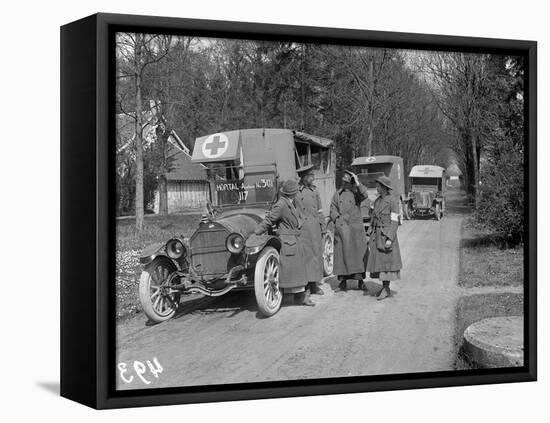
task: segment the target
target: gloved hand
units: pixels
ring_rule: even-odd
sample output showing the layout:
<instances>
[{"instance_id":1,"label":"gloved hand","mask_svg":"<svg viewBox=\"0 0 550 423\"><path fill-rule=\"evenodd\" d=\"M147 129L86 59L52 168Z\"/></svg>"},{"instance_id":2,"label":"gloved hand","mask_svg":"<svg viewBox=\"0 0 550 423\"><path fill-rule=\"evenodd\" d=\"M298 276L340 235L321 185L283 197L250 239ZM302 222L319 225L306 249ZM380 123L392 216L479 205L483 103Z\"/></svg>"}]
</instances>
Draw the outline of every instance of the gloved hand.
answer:
<instances>
[{"instance_id":1,"label":"gloved hand","mask_svg":"<svg viewBox=\"0 0 550 423\"><path fill-rule=\"evenodd\" d=\"M254 231L255 236L256 235L260 235L264 233L263 229L260 227L256 227Z\"/></svg>"},{"instance_id":2,"label":"gloved hand","mask_svg":"<svg viewBox=\"0 0 550 423\"><path fill-rule=\"evenodd\" d=\"M391 240L387 239L389 240L386 240L385 244L385 248L387 249L391 248L392 243Z\"/></svg>"}]
</instances>

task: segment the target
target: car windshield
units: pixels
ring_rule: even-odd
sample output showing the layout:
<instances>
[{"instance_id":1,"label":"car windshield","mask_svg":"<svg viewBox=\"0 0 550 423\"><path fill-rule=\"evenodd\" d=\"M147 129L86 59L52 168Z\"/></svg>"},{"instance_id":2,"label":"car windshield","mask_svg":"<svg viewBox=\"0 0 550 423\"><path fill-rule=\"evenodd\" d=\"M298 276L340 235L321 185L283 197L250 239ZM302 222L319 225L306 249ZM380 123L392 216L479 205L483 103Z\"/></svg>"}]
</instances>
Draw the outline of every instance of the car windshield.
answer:
<instances>
[{"instance_id":1,"label":"car windshield","mask_svg":"<svg viewBox=\"0 0 550 423\"><path fill-rule=\"evenodd\" d=\"M411 179L412 191L429 190L436 190L440 189L441 182L441 178L421 177L413 177Z\"/></svg>"},{"instance_id":2,"label":"car windshield","mask_svg":"<svg viewBox=\"0 0 550 423\"><path fill-rule=\"evenodd\" d=\"M213 180L212 192L214 203L219 206L240 205L248 205L264 203L270 203L275 200L277 191L276 182L276 175L275 171L246 172L242 169L227 169L217 168L212 176Z\"/></svg>"},{"instance_id":3,"label":"car windshield","mask_svg":"<svg viewBox=\"0 0 550 423\"><path fill-rule=\"evenodd\" d=\"M374 173L362 173L358 174L358 179L359 177L360 182L368 188L376 188L376 184L375 180L382 176L384 176L384 172L376 172Z\"/></svg>"}]
</instances>

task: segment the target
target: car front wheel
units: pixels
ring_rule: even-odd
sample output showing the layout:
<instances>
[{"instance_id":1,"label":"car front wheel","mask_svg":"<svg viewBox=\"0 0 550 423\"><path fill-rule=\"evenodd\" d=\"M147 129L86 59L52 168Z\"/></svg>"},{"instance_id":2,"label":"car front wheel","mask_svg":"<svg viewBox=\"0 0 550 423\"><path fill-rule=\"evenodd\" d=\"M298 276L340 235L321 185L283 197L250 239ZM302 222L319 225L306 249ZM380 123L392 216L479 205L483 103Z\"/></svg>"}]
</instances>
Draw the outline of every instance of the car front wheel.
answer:
<instances>
[{"instance_id":1,"label":"car front wheel","mask_svg":"<svg viewBox=\"0 0 550 423\"><path fill-rule=\"evenodd\" d=\"M323 270L324 276L330 276L333 274L334 264L334 240L332 232L327 231L323 241L323 252L322 256L323 262Z\"/></svg>"},{"instance_id":2,"label":"car front wheel","mask_svg":"<svg viewBox=\"0 0 550 423\"><path fill-rule=\"evenodd\" d=\"M441 207L439 203L435 205L435 219L439 221L440 219L441 221Z\"/></svg>"},{"instance_id":3,"label":"car front wheel","mask_svg":"<svg viewBox=\"0 0 550 423\"><path fill-rule=\"evenodd\" d=\"M139 297L142 308L147 317L153 322L158 323L165 321L173 317L176 312L179 305L180 295L179 293L172 292L169 282L169 275L177 270L175 265L167 257L158 257L144 269L140 277L139 290Z\"/></svg>"},{"instance_id":4,"label":"car front wheel","mask_svg":"<svg viewBox=\"0 0 550 423\"><path fill-rule=\"evenodd\" d=\"M403 216L405 220L410 220L411 218L411 211L412 213L411 207L409 201L407 201L403 203L402 202Z\"/></svg>"},{"instance_id":5,"label":"car front wheel","mask_svg":"<svg viewBox=\"0 0 550 423\"><path fill-rule=\"evenodd\" d=\"M279 285L280 267L280 260L278 251L272 247L267 247L261 253L256 263L255 270L254 280L255 296L259 311L264 317L269 317L277 313L281 306L283 295Z\"/></svg>"},{"instance_id":6,"label":"car front wheel","mask_svg":"<svg viewBox=\"0 0 550 423\"><path fill-rule=\"evenodd\" d=\"M402 225L404 220L404 211L403 202L401 201L399 201L399 210L398 221L398 225Z\"/></svg>"}]
</instances>

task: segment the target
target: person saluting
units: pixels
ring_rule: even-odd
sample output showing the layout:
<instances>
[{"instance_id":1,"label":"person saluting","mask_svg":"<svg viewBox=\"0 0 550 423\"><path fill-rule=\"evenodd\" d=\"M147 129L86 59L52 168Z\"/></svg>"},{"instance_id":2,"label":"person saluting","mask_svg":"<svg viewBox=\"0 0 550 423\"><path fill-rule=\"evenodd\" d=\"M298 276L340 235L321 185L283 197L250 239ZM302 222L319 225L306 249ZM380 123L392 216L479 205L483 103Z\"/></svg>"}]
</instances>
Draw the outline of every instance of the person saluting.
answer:
<instances>
[{"instance_id":1,"label":"person saluting","mask_svg":"<svg viewBox=\"0 0 550 423\"><path fill-rule=\"evenodd\" d=\"M313 165L307 165L296 170L300 178L299 189L296 198L297 207L303 220L303 224L300 236L305 250L305 264L308 282L307 286L311 294L324 295L323 291L318 285L321 281L323 277L323 236L326 231L324 215L323 215L320 195L316 187L313 183L314 179Z\"/></svg>"},{"instance_id":2,"label":"person saluting","mask_svg":"<svg viewBox=\"0 0 550 423\"><path fill-rule=\"evenodd\" d=\"M399 219L399 201L397 197L391 194L392 187L390 178L382 176L376 180L379 197L375 200L371 220L369 246L369 256L366 270L370 273L370 278L376 278L382 281L383 285L382 289L377 293L378 300L382 300L392 296L390 289L390 281L399 280L402 266L399 244L397 236L398 223Z\"/></svg>"},{"instance_id":3,"label":"person saluting","mask_svg":"<svg viewBox=\"0 0 550 423\"><path fill-rule=\"evenodd\" d=\"M339 291L347 291L346 280L353 279L358 281L359 289L365 289L363 282L365 271L364 259L367 248L367 239L364 228L360 205L368 195L366 187L362 185L355 174L346 170L342 178L342 187L334 194L330 208L330 217L334 225L334 272L340 282L338 287Z\"/></svg>"},{"instance_id":4,"label":"person saluting","mask_svg":"<svg viewBox=\"0 0 550 423\"><path fill-rule=\"evenodd\" d=\"M304 264L306 256L301 238L302 219L298 210L295 205L295 197L299 190L297 181L292 180L288 180L283 183L278 201L274 204L267 214L263 221L259 222L256 227L254 232L257 236L266 233L274 225L277 229L277 233L281 241L280 261L281 265L281 271L279 279L283 285L286 292L290 291L295 293L295 303L310 306L315 306L315 303L310 300L309 293L306 289L307 279L306 271Z\"/></svg>"}]
</instances>

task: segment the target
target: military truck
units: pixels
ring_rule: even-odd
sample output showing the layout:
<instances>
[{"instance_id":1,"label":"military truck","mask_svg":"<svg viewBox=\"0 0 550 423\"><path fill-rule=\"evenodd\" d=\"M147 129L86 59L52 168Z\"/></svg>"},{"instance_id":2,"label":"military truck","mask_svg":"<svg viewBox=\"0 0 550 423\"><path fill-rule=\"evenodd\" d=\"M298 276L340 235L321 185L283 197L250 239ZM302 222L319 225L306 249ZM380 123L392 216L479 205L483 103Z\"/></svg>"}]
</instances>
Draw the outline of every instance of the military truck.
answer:
<instances>
[{"instance_id":1,"label":"military truck","mask_svg":"<svg viewBox=\"0 0 550 423\"><path fill-rule=\"evenodd\" d=\"M368 198L361 203L361 212L366 230L369 226L374 202L378 195L375 180L381 176L389 177L393 188L391 193L399 199L400 208L399 217L399 224L401 225L404 219L409 219L404 206L408 200L405 190L405 178L402 158L397 156L387 155L360 157L353 160L352 167L357 174L360 181L366 187L368 194Z\"/></svg>"},{"instance_id":2,"label":"military truck","mask_svg":"<svg viewBox=\"0 0 550 423\"><path fill-rule=\"evenodd\" d=\"M437 220L440 220L446 211L445 193L446 187L446 181L445 168L433 165L419 165L413 166L409 174L409 181L411 187L405 209L411 218L418 217L433 217Z\"/></svg>"}]
</instances>

